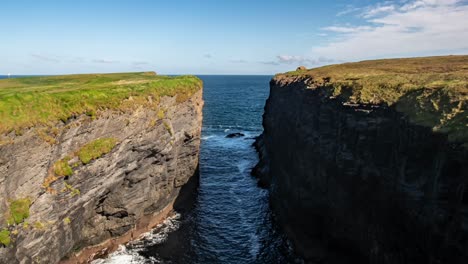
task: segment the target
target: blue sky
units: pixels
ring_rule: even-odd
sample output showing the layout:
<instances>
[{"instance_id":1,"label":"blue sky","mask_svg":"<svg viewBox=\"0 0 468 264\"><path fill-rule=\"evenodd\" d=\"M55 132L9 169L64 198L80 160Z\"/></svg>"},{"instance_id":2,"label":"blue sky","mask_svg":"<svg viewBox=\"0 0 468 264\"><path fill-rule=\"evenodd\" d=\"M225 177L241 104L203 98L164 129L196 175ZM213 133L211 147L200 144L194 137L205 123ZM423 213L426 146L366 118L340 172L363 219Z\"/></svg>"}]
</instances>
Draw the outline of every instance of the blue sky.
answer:
<instances>
[{"instance_id":1,"label":"blue sky","mask_svg":"<svg viewBox=\"0 0 468 264\"><path fill-rule=\"evenodd\" d=\"M0 42L0 74L55 74L101 72L142 71L150 70L163 74L271 74L294 69L300 65L315 67L327 64L378 58L455 54L468 54L468 3L464 0L406 0L382 1L330 0L326 1L296 0L283 1L247 0L152 1L136 0L109 1L105 0L57 1L48 0L34 1L11 0L2 2L0 8L0 23L2 32Z\"/></svg>"}]
</instances>

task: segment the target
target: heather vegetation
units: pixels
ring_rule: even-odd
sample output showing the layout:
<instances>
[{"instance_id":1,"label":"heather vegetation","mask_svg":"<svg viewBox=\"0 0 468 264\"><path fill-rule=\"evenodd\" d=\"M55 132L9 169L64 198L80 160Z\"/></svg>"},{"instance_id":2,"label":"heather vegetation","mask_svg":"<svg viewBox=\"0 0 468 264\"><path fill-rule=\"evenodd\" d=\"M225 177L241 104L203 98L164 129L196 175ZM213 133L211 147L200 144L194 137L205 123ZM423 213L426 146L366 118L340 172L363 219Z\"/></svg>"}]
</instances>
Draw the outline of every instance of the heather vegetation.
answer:
<instances>
[{"instance_id":1,"label":"heather vegetation","mask_svg":"<svg viewBox=\"0 0 468 264\"><path fill-rule=\"evenodd\" d=\"M432 127L434 131L440 131L448 134L450 140L468 144L468 56L442 56L420 58L375 60L327 66L308 70L300 69L296 71L277 75L276 78L302 77L307 78L312 78L316 86L324 86L329 87L330 95L337 96L351 102L369 104L382 104L395 107L399 111L407 115L412 122L422 125Z\"/></svg>"},{"instance_id":2,"label":"heather vegetation","mask_svg":"<svg viewBox=\"0 0 468 264\"><path fill-rule=\"evenodd\" d=\"M95 118L99 111L107 109L124 111L131 110L138 106L152 107L156 109L160 96L175 96L178 103L186 100L203 86L201 80L193 76L180 76L176 77L158 76L153 72L138 73L94 74L36 77L17 78L0 80L0 134L15 131L20 134L23 129L38 125L44 125L52 127L60 120L65 121L74 116L85 114Z\"/></svg>"}]
</instances>

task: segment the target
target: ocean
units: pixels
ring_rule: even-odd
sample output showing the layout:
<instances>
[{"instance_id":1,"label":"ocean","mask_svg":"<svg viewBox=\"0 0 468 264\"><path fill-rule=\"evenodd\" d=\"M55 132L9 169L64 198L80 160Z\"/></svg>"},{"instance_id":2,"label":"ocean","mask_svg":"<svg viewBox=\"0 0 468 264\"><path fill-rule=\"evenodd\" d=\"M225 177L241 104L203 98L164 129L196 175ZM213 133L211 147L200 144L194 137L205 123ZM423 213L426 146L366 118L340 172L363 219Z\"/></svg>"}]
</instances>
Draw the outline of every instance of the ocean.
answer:
<instances>
[{"instance_id":1,"label":"ocean","mask_svg":"<svg viewBox=\"0 0 468 264\"><path fill-rule=\"evenodd\" d=\"M301 263L301 260L295 257L288 241L275 224L273 215L269 207L267 190L257 187L256 179L250 175L250 171L259 159L252 146L255 137L262 133L262 117L264 105L269 93L269 82L272 76L199 76L204 82L204 114L200 160L200 185L193 209L184 215L177 215L146 235L141 239L122 247L106 259L95 261L94 264L157 263L189 264L224 263L240 264L245 263ZM244 137L236 138L225 138L229 133L243 132Z\"/></svg>"},{"instance_id":2,"label":"ocean","mask_svg":"<svg viewBox=\"0 0 468 264\"><path fill-rule=\"evenodd\" d=\"M200 160L200 183L197 196L193 202L192 209L183 214L177 214L138 240L121 247L107 258L94 261L93 264L162 263L184 264L229 263L303 263L294 254L288 241L275 224L274 217L269 207L267 190L257 187L256 179L250 175L251 169L259 159L252 145L254 138L262 132L262 117L264 105L269 93L269 82L272 76L199 76L204 82L204 114ZM225 138L229 133L243 133L245 137L233 138Z\"/></svg>"}]
</instances>

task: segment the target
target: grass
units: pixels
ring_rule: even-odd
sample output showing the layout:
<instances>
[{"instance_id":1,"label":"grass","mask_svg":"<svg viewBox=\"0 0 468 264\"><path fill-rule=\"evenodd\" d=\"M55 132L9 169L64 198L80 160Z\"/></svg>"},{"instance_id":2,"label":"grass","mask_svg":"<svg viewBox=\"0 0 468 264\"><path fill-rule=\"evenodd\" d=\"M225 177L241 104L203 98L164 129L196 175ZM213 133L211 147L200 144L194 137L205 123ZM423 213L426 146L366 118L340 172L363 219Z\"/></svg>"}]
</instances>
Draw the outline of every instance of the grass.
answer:
<instances>
[{"instance_id":1,"label":"grass","mask_svg":"<svg viewBox=\"0 0 468 264\"><path fill-rule=\"evenodd\" d=\"M36 221L33 225L34 229L39 230L43 230L46 226L45 224L39 221Z\"/></svg>"},{"instance_id":2,"label":"grass","mask_svg":"<svg viewBox=\"0 0 468 264\"><path fill-rule=\"evenodd\" d=\"M381 104L392 106L409 117L410 121L417 124L430 127L435 131L447 133L450 141L455 142L461 142L468 147L468 56L446 56L417 58L377 60L333 65L307 70L295 71L276 75L275 79L279 81L294 78L307 78L312 79L311 87L326 87L330 96L336 96L350 102L368 104Z\"/></svg>"},{"instance_id":3,"label":"grass","mask_svg":"<svg viewBox=\"0 0 468 264\"><path fill-rule=\"evenodd\" d=\"M71 185L66 182L64 182L65 187L64 191L68 191L67 190L70 192L71 197L75 197L73 196L79 195L81 194L80 190L75 188Z\"/></svg>"},{"instance_id":4,"label":"grass","mask_svg":"<svg viewBox=\"0 0 468 264\"><path fill-rule=\"evenodd\" d=\"M65 157L65 158L58 161L54 164L54 171L55 175L63 177L66 176L71 176L73 173L73 171L68 162L69 162L71 158L69 157Z\"/></svg>"},{"instance_id":5,"label":"grass","mask_svg":"<svg viewBox=\"0 0 468 264\"><path fill-rule=\"evenodd\" d=\"M10 202L8 218L7 216L7 221L8 225L19 224L29 217L29 210L31 203L30 199L29 198L25 198L16 200Z\"/></svg>"},{"instance_id":6,"label":"grass","mask_svg":"<svg viewBox=\"0 0 468 264\"><path fill-rule=\"evenodd\" d=\"M193 76L182 76L176 77L158 76L153 73L137 73L95 74L16 78L0 80L0 135L14 131L21 135L21 130L38 125L52 127L60 120L65 122L71 117L83 114L95 118L99 111L107 109L127 111L141 105L148 107L156 107L161 96L176 96L176 102L184 102L203 86L201 80Z\"/></svg>"},{"instance_id":7,"label":"grass","mask_svg":"<svg viewBox=\"0 0 468 264\"><path fill-rule=\"evenodd\" d=\"M55 162L53 166L53 173L49 173L47 177L44 180L42 187L46 189L50 193L55 193L55 190L50 187L52 183L63 177L73 175L73 169L78 167L83 164L84 165L89 164L93 160L97 159L108 153L115 147L118 142L118 140L114 138L100 138L89 142L83 146L75 152L69 153L66 157ZM65 191L68 190L71 192L72 197L80 194L79 190L74 188L70 185L65 182ZM73 158L78 157L79 161L74 161L70 166L70 160L75 159Z\"/></svg>"},{"instance_id":8,"label":"grass","mask_svg":"<svg viewBox=\"0 0 468 264\"><path fill-rule=\"evenodd\" d=\"M171 136L174 136L174 133L172 129L170 124L166 121L163 121L163 124L167 131Z\"/></svg>"},{"instance_id":9,"label":"grass","mask_svg":"<svg viewBox=\"0 0 468 264\"><path fill-rule=\"evenodd\" d=\"M160 120L165 118L165 113L164 109L159 109L157 113L158 120L159 118Z\"/></svg>"},{"instance_id":10,"label":"grass","mask_svg":"<svg viewBox=\"0 0 468 264\"><path fill-rule=\"evenodd\" d=\"M83 164L87 164L93 160L98 158L105 154L109 153L115 146L117 143L117 139L113 138L104 138L100 139L97 139L83 146L78 152L78 156L81 161Z\"/></svg>"},{"instance_id":11,"label":"grass","mask_svg":"<svg viewBox=\"0 0 468 264\"><path fill-rule=\"evenodd\" d=\"M10 233L8 230L4 229L0 231L0 245L7 246L9 246L11 242Z\"/></svg>"}]
</instances>

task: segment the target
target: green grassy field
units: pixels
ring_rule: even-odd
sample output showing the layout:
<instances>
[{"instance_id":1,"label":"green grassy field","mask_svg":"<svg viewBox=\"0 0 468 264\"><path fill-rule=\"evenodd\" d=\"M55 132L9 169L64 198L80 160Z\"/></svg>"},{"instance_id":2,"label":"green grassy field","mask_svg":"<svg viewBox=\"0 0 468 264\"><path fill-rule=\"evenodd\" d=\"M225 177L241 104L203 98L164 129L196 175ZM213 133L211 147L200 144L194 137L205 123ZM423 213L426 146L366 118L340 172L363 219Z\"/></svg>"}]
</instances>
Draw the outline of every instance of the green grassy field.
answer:
<instances>
[{"instance_id":1,"label":"green grassy field","mask_svg":"<svg viewBox=\"0 0 468 264\"><path fill-rule=\"evenodd\" d=\"M447 133L451 141L461 142L468 147L468 56L447 56L418 58L377 60L333 65L307 70L302 70L279 74L275 78L279 79L283 78L298 77L312 78L317 85L329 87L330 95L338 96L350 102L370 104L383 104L396 107L397 110L407 115L412 122L433 128L433 130Z\"/></svg>"},{"instance_id":2,"label":"green grassy field","mask_svg":"<svg viewBox=\"0 0 468 264\"><path fill-rule=\"evenodd\" d=\"M150 71L140 73L90 74L21 78L0 80L0 135L13 131L20 133L23 129L39 125L53 126L60 120L65 121L73 116L84 114L94 117L101 110L109 109L126 111L141 105L149 107L157 107L160 96L176 96L178 103L186 100L202 87L202 81L194 76L184 76L176 77L158 76Z\"/></svg>"}]
</instances>

